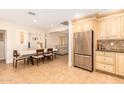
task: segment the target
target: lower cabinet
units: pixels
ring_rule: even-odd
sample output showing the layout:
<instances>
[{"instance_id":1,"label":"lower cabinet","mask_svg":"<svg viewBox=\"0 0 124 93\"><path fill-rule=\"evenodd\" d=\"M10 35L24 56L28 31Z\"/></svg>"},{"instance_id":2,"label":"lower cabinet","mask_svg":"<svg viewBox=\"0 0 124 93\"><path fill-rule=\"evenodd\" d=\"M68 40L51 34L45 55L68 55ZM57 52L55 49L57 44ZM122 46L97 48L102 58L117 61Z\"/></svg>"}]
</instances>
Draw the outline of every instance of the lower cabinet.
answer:
<instances>
[{"instance_id":1,"label":"lower cabinet","mask_svg":"<svg viewBox=\"0 0 124 93\"><path fill-rule=\"evenodd\" d=\"M115 67L111 65L101 64L103 63L97 63L96 66L97 69L108 72L113 73L115 73Z\"/></svg>"},{"instance_id":2,"label":"lower cabinet","mask_svg":"<svg viewBox=\"0 0 124 93\"><path fill-rule=\"evenodd\" d=\"M124 76L124 53L119 53L109 52L105 52L97 51L96 54L96 66L95 66L97 70L99 70L107 72L114 73L114 74Z\"/></svg>"},{"instance_id":3,"label":"lower cabinet","mask_svg":"<svg viewBox=\"0 0 124 93\"><path fill-rule=\"evenodd\" d=\"M121 75L123 75L124 77L124 53L118 53L116 56L116 74Z\"/></svg>"},{"instance_id":4,"label":"lower cabinet","mask_svg":"<svg viewBox=\"0 0 124 93\"><path fill-rule=\"evenodd\" d=\"M116 57L115 53L103 52L102 53L98 52L96 54L96 69L101 70L106 72L115 73L116 71L115 66L116 68L115 64L116 60L115 62Z\"/></svg>"}]
</instances>

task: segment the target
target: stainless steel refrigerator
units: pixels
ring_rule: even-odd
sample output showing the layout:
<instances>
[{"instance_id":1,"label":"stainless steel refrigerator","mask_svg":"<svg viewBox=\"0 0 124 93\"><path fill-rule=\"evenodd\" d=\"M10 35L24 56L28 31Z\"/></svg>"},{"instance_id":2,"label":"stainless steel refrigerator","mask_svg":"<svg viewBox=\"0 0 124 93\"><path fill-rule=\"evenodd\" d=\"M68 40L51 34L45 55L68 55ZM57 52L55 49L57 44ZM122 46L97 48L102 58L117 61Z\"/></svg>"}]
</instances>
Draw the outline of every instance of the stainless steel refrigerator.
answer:
<instances>
[{"instance_id":1,"label":"stainless steel refrigerator","mask_svg":"<svg viewBox=\"0 0 124 93\"><path fill-rule=\"evenodd\" d=\"M74 33L74 66L82 68L89 71L93 71L93 31L91 30L92 31L78 32Z\"/></svg>"}]
</instances>

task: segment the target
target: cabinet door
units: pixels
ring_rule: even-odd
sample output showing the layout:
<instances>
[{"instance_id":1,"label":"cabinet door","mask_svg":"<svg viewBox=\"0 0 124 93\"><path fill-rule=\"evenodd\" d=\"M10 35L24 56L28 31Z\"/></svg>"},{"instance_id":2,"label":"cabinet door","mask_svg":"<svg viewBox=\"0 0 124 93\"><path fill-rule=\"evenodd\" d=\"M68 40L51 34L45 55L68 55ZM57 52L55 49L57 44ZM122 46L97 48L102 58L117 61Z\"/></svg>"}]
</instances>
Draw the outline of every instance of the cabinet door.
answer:
<instances>
[{"instance_id":1,"label":"cabinet door","mask_svg":"<svg viewBox=\"0 0 124 93\"><path fill-rule=\"evenodd\" d=\"M123 38L124 40L124 16L122 16L121 19L122 23L121 24L121 32L120 35L121 33L121 38Z\"/></svg>"},{"instance_id":2,"label":"cabinet door","mask_svg":"<svg viewBox=\"0 0 124 93\"><path fill-rule=\"evenodd\" d=\"M109 24L108 20L104 19L106 20L103 20L99 21L99 39L107 39L107 35L110 27Z\"/></svg>"},{"instance_id":3,"label":"cabinet door","mask_svg":"<svg viewBox=\"0 0 124 93\"><path fill-rule=\"evenodd\" d=\"M124 54L119 54L117 55L116 68L116 73L120 75L124 75Z\"/></svg>"},{"instance_id":4,"label":"cabinet door","mask_svg":"<svg viewBox=\"0 0 124 93\"><path fill-rule=\"evenodd\" d=\"M72 27L73 32L82 32L83 30L83 24L82 24L78 22L76 23L74 23Z\"/></svg>"},{"instance_id":5,"label":"cabinet door","mask_svg":"<svg viewBox=\"0 0 124 93\"><path fill-rule=\"evenodd\" d=\"M86 21L85 23L84 21L83 27L84 31L87 31L92 29L93 31L93 21Z\"/></svg>"},{"instance_id":6,"label":"cabinet door","mask_svg":"<svg viewBox=\"0 0 124 93\"><path fill-rule=\"evenodd\" d=\"M121 38L121 29L122 31L121 26L121 17L113 17L115 18L111 18L110 21L109 19L110 25L109 37L110 39L117 38Z\"/></svg>"}]
</instances>

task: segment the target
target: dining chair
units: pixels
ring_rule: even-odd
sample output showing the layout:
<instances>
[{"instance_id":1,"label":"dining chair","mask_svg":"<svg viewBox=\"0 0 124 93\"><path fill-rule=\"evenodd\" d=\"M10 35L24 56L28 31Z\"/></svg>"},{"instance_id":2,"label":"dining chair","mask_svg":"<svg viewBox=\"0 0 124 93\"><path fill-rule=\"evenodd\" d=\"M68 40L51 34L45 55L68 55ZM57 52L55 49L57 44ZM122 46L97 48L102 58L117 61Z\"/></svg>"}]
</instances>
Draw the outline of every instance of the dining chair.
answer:
<instances>
[{"instance_id":1,"label":"dining chair","mask_svg":"<svg viewBox=\"0 0 124 93\"><path fill-rule=\"evenodd\" d=\"M17 50L13 50L13 67L17 68L17 65L18 61L24 61L24 65L25 63L25 62L27 59L27 57L24 57L20 56L20 55Z\"/></svg>"},{"instance_id":2,"label":"dining chair","mask_svg":"<svg viewBox=\"0 0 124 93\"><path fill-rule=\"evenodd\" d=\"M45 57L48 61L52 59L53 61L53 48L48 48L46 54L45 52Z\"/></svg>"},{"instance_id":3,"label":"dining chair","mask_svg":"<svg viewBox=\"0 0 124 93\"><path fill-rule=\"evenodd\" d=\"M35 59L36 59L37 65L38 67L38 64L42 58L44 64L44 49L37 49L36 51L36 55L32 56L34 60Z\"/></svg>"}]
</instances>

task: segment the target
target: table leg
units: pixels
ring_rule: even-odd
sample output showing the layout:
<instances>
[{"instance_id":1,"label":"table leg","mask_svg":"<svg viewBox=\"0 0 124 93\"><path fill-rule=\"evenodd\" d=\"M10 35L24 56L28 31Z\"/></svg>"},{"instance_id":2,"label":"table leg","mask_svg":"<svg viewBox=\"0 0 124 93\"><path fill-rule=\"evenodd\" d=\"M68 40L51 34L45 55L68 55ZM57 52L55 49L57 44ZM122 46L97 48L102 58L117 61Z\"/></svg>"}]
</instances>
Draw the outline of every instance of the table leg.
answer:
<instances>
[{"instance_id":1,"label":"table leg","mask_svg":"<svg viewBox=\"0 0 124 93\"><path fill-rule=\"evenodd\" d=\"M31 55L30 58L32 65L34 65L33 57Z\"/></svg>"},{"instance_id":2,"label":"table leg","mask_svg":"<svg viewBox=\"0 0 124 93\"><path fill-rule=\"evenodd\" d=\"M54 57L56 60L56 53L54 53Z\"/></svg>"}]
</instances>

